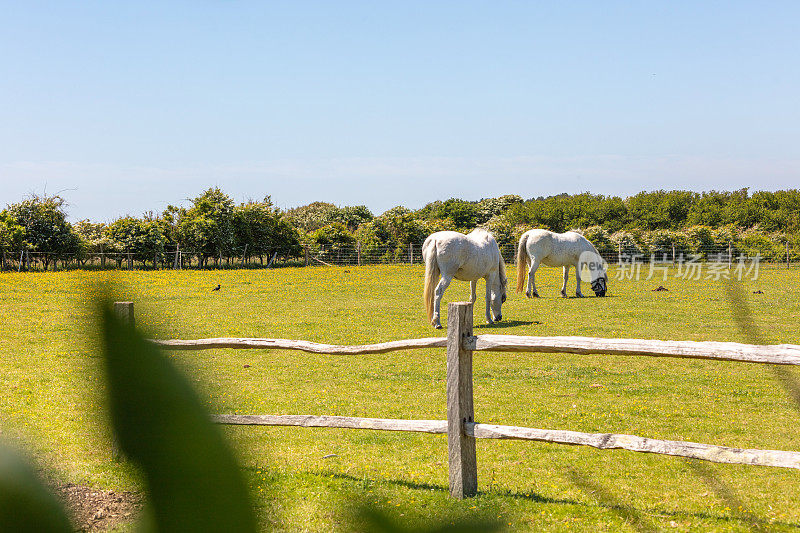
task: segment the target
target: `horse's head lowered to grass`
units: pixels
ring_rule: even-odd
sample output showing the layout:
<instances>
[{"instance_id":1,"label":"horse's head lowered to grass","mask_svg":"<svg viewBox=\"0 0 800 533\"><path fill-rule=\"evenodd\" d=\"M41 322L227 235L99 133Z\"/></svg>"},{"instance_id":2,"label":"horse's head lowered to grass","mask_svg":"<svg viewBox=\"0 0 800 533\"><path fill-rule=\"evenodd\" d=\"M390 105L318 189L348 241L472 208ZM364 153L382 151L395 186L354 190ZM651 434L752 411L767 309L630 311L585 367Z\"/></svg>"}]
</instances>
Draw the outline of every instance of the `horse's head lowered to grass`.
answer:
<instances>
[{"instance_id":1,"label":"horse's head lowered to grass","mask_svg":"<svg viewBox=\"0 0 800 533\"><path fill-rule=\"evenodd\" d=\"M498 272L491 287L487 280L487 291L489 291L491 312L495 321L502 321L502 304L506 303L507 295L506 293L508 282L506 274L504 261L501 254L499 258L499 263Z\"/></svg>"},{"instance_id":2,"label":"horse's head lowered to grass","mask_svg":"<svg viewBox=\"0 0 800 533\"><path fill-rule=\"evenodd\" d=\"M593 251L585 251L580 254L579 263L579 267L584 275L588 274L590 283L592 289L598 297L605 297L607 290L607 283L608 279L607 270L608 266L606 261L597 253Z\"/></svg>"}]
</instances>

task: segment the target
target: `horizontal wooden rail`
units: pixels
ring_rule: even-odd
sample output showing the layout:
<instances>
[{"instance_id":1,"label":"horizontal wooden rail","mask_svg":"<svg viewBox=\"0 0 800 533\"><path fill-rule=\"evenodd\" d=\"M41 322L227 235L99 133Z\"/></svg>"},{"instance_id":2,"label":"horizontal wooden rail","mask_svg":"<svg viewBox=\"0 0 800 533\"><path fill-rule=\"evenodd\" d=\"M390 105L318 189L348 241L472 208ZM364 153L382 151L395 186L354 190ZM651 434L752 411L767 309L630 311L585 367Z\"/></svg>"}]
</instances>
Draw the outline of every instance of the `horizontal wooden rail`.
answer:
<instances>
[{"instance_id":1,"label":"horizontal wooden rail","mask_svg":"<svg viewBox=\"0 0 800 533\"><path fill-rule=\"evenodd\" d=\"M512 439L531 440L573 445L591 446L600 449L622 449L630 451L684 457L720 463L740 464L800 469L800 452L735 448L681 441L659 440L624 434L596 433L588 433L560 430L547 430L518 427L471 423L466 423L466 432L478 438Z\"/></svg>"},{"instance_id":2,"label":"horizontal wooden rail","mask_svg":"<svg viewBox=\"0 0 800 533\"><path fill-rule=\"evenodd\" d=\"M420 432L438 434L447 434L447 421L441 420L415 420L330 416L306 415L213 415L212 420L218 424L233 425L299 426L304 427L318 427L396 431Z\"/></svg>"},{"instance_id":3,"label":"horizontal wooden rail","mask_svg":"<svg viewBox=\"0 0 800 533\"><path fill-rule=\"evenodd\" d=\"M670 341L639 339L617 339L561 336L551 337L540 337L486 334L467 338L465 344L467 349L478 351L599 354L707 359L769 364L800 365L800 345L785 344L773 345L752 345L729 342L687 341ZM214 338L190 340L152 340L157 344L166 348L180 350L198 350L228 348L237 349L277 349L296 350L324 354L359 354L382 353L398 350L441 347L446 347L447 339L440 337L430 337L364 345L332 345L299 340L250 338Z\"/></svg>"},{"instance_id":4,"label":"horizontal wooden rail","mask_svg":"<svg viewBox=\"0 0 800 533\"><path fill-rule=\"evenodd\" d=\"M190 340L150 340L156 344L166 348L178 350L200 350L225 348L238 349L274 349L297 350L314 353L327 354L360 354L383 353L399 350L440 347L446 347L447 339L439 337L412 339L365 345L337 345L325 344L301 340L254 338L213 338Z\"/></svg>"},{"instance_id":5,"label":"horizontal wooden rail","mask_svg":"<svg viewBox=\"0 0 800 533\"><path fill-rule=\"evenodd\" d=\"M728 342L693 341L671 341L640 339L615 339L588 337L573 337L569 336L541 337L502 335L481 335L476 337L472 350L479 351L493 351L594 354L626 355L704 359L773 364L800 365L800 345L785 344L773 345L753 345Z\"/></svg>"},{"instance_id":6,"label":"horizontal wooden rail","mask_svg":"<svg viewBox=\"0 0 800 533\"><path fill-rule=\"evenodd\" d=\"M466 435L476 438L529 440L571 445L588 446L600 449L620 449L637 452L684 457L720 463L753 465L800 469L800 452L735 448L681 441L659 440L630 435L605 433L587 433L572 431L537 429L521 427L467 422L464 427ZM447 434L447 420L415 420L306 415L213 415L213 421L219 424L316 427L416 432L435 434Z\"/></svg>"}]
</instances>

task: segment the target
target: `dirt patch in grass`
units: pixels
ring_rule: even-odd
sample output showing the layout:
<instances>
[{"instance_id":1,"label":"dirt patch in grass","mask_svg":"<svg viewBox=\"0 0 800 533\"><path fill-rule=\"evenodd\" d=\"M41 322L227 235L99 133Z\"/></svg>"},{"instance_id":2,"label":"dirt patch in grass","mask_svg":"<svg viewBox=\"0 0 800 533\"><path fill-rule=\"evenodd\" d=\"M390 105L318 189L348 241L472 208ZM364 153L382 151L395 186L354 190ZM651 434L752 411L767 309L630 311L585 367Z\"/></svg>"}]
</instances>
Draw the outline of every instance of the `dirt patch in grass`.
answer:
<instances>
[{"instance_id":1,"label":"dirt patch in grass","mask_svg":"<svg viewBox=\"0 0 800 533\"><path fill-rule=\"evenodd\" d=\"M56 493L65 504L75 527L80 531L105 531L122 524L131 521L142 507L143 498L141 494L127 491L121 492L95 489L87 486L68 483L55 486Z\"/></svg>"}]
</instances>

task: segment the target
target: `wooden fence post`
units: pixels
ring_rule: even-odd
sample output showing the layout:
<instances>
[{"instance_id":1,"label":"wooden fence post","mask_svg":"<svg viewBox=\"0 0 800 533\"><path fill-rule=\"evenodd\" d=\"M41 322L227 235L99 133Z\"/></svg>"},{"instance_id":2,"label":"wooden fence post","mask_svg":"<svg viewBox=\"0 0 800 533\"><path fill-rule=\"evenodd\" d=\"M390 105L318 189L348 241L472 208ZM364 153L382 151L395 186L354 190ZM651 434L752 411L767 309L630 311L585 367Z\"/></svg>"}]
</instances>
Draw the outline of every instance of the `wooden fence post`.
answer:
<instances>
[{"instance_id":1,"label":"wooden fence post","mask_svg":"<svg viewBox=\"0 0 800 533\"><path fill-rule=\"evenodd\" d=\"M357 246L357 265L360 266L361 266L361 243L362 242L358 241Z\"/></svg>"},{"instance_id":2,"label":"wooden fence post","mask_svg":"<svg viewBox=\"0 0 800 533\"><path fill-rule=\"evenodd\" d=\"M305 262L305 266L309 266L309 254L308 245L305 245L304 248Z\"/></svg>"},{"instance_id":3,"label":"wooden fence post","mask_svg":"<svg viewBox=\"0 0 800 533\"><path fill-rule=\"evenodd\" d=\"M128 322L131 326L135 326L134 310L134 306L133 302L128 301L124 302L114 302L114 313L123 320ZM118 461L122 459L122 455L116 435L112 435L112 459Z\"/></svg>"},{"instance_id":4,"label":"wooden fence post","mask_svg":"<svg viewBox=\"0 0 800 533\"><path fill-rule=\"evenodd\" d=\"M790 267L790 262L789 243L787 239L786 246L786 257L787 269L791 268Z\"/></svg>"},{"instance_id":5,"label":"wooden fence post","mask_svg":"<svg viewBox=\"0 0 800 533\"><path fill-rule=\"evenodd\" d=\"M119 317L128 322L131 326L135 326L134 311L134 306L133 302L128 301L126 302L114 302L114 311Z\"/></svg>"},{"instance_id":6,"label":"wooden fence post","mask_svg":"<svg viewBox=\"0 0 800 533\"><path fill-rule=\"evenodd\" d=\"M473 305L468 301L448 304L447 367L447 404L449 467L449 488L451 497L459 499L475 496L477 492L477 471L475 438L467 435L465 429L465 424L474 420L472 369L472 350L465 347L465 343L471 339L473 326Z\"/></svg>"},{"instance_id":7,"label":"wooden fence post","mask_svg":"<svg viewBox=\"0 0 800 533\"><path fill-rule=\"evenodd\" d=\"M410 265L413 265L413 243L409 243L409 261Z\"/></svg>"}]
</instances>

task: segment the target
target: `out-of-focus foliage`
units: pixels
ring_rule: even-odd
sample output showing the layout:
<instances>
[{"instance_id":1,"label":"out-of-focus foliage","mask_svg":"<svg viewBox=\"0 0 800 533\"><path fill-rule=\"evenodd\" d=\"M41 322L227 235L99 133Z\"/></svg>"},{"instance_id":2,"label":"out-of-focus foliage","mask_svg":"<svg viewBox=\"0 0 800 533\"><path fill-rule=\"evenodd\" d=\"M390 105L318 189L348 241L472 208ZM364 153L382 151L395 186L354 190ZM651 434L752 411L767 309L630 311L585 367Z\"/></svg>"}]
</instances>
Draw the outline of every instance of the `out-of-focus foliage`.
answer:
<instances>
[{"instance_id":1,"label":"out-of-focus foliage","mask_svg":"<svg viewBox=\"0 0 800 533\"><path fill-rule=\"evenodd\" d=\"M0 531L11 532L71 533L74 529L61 506L53 494L47 490L34 469L20 453L8 446L0 444Z\"/></svg>"},{"instance_id":2,"label":"out-of-focus foliage","mask_svg":"<svg viewBox=\"0 0 800 533\"><path fill-rule=\"evenodd\" d=\"M254 532L258 529L252 500L241 469L231 449L186 377L150 342L140 335L130 323L115 314L108 302L98 304L98 316L111 422L123 455L141 470L146 487L147 504L136 530L146 532ZM74 530L62 506L38 478L34 469L19 454L4 446L0 446L0 531L66 533ZM389 533L409 531L380 506L361 503L359 495L353 495L343 501L339 521L347 531L364 530ZM414 531L446 532L488 532L498 530L500 523L478 512L470 516L454 517L431 516L430 527L414 527Z\"/></svg>"},{"instance_id":3,"label":"out-of-focus foliage","mask_svg":"<svg viewBox=\"0 0 800 533\"><path fill-rule=\"evenodd\" d=\"M112 425L124 455L142 469L146 481L153 531L256 531L256 525L252 506L245 482L237 462L218 428L213 425L201 401L187 380L157 349L114 313L109 304L105 303L100 307L100 322Z\"/></svg>"}]
</instances>

